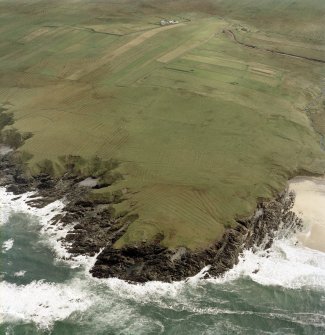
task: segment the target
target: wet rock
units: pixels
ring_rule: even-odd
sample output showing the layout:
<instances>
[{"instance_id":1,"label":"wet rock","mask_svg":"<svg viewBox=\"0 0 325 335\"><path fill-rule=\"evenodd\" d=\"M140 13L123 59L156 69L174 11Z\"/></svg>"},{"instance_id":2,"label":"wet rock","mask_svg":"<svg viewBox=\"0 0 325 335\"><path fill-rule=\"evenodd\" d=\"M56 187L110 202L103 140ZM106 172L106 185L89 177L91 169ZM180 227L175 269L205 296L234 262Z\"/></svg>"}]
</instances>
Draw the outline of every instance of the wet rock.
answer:
<instances>
[{"instance_id":1,"label":"wet rock","mask_svg":"<svg viewBox=\"0 0 325 335\"><path fill-rule=\"evenodd\" d=\"M227 229L221 239L212 244L207 249L194 252L183 247L171 251L161 245L164 236L158 233L153 242L127 246L117 250L112 246L126 230L131 223L138 219L138 214L125 212L117 214L111 204L120 202L124 200L125 191L114 192L107 198L92 200L88 197L89 188L81 187L79 182L84 179L68 173L62 179L55 179L46 174L42 174L34 178L29 178L24 175L21 169L16 166L10 158L11 152L5 156L0 156L0 185L7 185L7 190L17 195L30 191L36 191L35 198L30 198L29 205L37 207L42 207L58 199L66 198L66 205L62 213L54 218L52 224L75 224L64 240L69 251L73 255L88 255L92 256L99 253L94 266L90 271L97 278L116 277L135 282L144 282L150 280L168 281L185 279L198 273L203 267L210 265L209 274L215 276L222 274L237 264L239 255L246 249L262 247L267 250L272 244L275 234L278 229L290 232L301 228L302 224L300 219L291 211L294 203L294 194L285 192L280 193L273 201L260 201L254 214L248 218L241 218L237 220L238 225L234 228Z\"/></svg>"}]
</instances>

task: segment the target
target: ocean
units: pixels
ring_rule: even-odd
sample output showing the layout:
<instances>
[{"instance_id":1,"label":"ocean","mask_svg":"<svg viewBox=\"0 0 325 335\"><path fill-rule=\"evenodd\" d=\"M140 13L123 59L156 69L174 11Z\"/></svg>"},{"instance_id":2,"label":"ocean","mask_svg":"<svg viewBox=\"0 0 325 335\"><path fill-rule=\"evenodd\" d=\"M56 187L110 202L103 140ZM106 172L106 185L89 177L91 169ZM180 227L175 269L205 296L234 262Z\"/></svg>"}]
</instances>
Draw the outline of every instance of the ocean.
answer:
<instances>
[{"instance_id":1,"label":"ocean","mask_svg":"<svg viewBox=\"0 0 325 335\"><path fill-rule=\"evenodd\" d=\"M42 209L29 208L26 201L31 194L26 194L17 199L0 187L0 246L1 250L0 315L0 335L40 334L70 335L149 334L259 334L325 334L325 264L324 241L325 213L325 182L314 179L295 179L290 186L297 191L296 211L301 213L305 226L304 232L289 237L280 233L270 250L254 252L247 250L242 256L237 266L220 278L202 279L203 274L208 270L208 266L197 275L184 281L172 283L152 282L134 285L117 279L93 279L88 272L95 259L84 257L70 258L60 243L60 239L70 227L58 227L50 225L50 219L63 208L63 204L58 201Z\"/></svg>"}]
</instances>

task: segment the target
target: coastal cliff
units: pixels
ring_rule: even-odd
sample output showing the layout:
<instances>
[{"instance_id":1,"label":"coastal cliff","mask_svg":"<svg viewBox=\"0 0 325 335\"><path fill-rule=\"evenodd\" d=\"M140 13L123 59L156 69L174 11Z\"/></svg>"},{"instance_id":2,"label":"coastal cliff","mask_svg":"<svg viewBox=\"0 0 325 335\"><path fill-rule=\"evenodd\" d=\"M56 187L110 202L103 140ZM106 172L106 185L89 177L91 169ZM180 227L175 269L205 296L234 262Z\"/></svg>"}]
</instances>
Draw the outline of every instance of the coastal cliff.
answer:
<instances>
[{"instance_id":1,"label":"coastal cliff","mask_svg":"<svg viewBox=\"0 0 325 335\"><path fill-rule=\"evenodd\" d=\"M283 226L299 227L299 220L289 211L294 197L285 191L288 180L299 175L323 175L325 164L324 146L325 126L323 20L323 4L318 0L309 5L304 1L281 1L281 6L274 6L271 1L253 3L249 1L191 1L149 1L151 5L127 0L122 3L89 1L63 2L54 6L49 1L29 2L20 8L8 1L1 4L0 107L0 124L1 184L18 196L23 192L35 191L28 204L39 207L58 199L63 199L66 209L52 221L71 230L63 240L71 255L85 254L98 257L91 273L97 277L117 276L132 281L161 280L171 281L191 276L210 264L210 274L220 274L235 264L242 250L256 246L268 248L275 232ZM169 21L178 24L160 25L163 18Z\"/></svg>"},{"instance_id":2,"label":"coastal cliff","mask_svg":"<svg viewBox=\"0 0 325 335\"><path fill-rule=\"evenodd\" d=\"M123 193L117 193L108 199L92 199L90 195L90 188L81 185L82 178L67 172L63 177L56 179L45 173L32 177L26 176L22 167L16 164L14 152L8 152L0 157L0 186L6 186L7 192L12 192L17 195L30 191L37 192L29 201L29 206L42 207L58 199L64 199L65 206L62 212L53 219L52 225L62 222L66 224L73 224L73 229L64 237L64 244L72 256L83 255L93 256L97 254L96 262L90 271L94 277L102 278L115 277L133 282L144 282L152 280L167 281L183 280L200 272L204 267L209 266L208 276L219 276L237 264L239 256L245 249L268 248L272 245L273 238L279 229L293 232L301 227L301 221L291 210L294 203L295 195L285 190L280 193L272 200L259 202L252 217L237 219L237 227L227 229L220 240L202 250L192 251L183 246L172 250L161 245L162 236L157 235L155 240L148 243L141 243L116 249L113 245L123 234L131 223L139 217L135 214L127 212L116 214L113 205L123 200Z\"/></svg>"}]
</instances>

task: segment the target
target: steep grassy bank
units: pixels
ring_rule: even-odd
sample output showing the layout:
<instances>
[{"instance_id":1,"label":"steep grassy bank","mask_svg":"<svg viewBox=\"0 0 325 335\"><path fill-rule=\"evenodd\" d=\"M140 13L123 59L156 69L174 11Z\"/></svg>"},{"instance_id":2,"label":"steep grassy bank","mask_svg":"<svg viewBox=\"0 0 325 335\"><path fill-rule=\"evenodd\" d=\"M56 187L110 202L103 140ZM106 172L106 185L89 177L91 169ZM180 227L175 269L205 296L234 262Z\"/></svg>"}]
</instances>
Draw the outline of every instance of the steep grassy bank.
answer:
<instances>
[{"instance_id":1,"label":"steep grassy bank","mask_svg":"<svg viewBox=\"0 0 325 335\"><path fill-rule=\"evenodd\" d=\"M115 246L154 240L159 235L161 244L170 248L184 246L193 249L204 248L221 237L226 227L236 226L235 218L247 216L253 212L259 198L270 198L283 189L288 178L299 173L320 173L324 171L324 156L319 144L320 138L312 126L305 110L322 92L323 64L243 47L224 34L225 29L232 29L241 41L286 52L324 59L324 38L321 20L325 8L322 1L307 2L278 1L276 7L272 1L211 1L202 3L178 1L106 2L81 1L77 2L0 2L0 101L14 116L14 127L21 133L33 133L19 149L30 154L29 169L36 175L45 161L50 163L56 176L64 172L61 156L79 156L88 161L95 155L103 160L116 160L120 162L117 171L123 176L110 189L104 188L93 191L94 197L103 197L112 190L127 190L126 201L115 206L118 210L128 209L139 215ZM162 17L176 18L181 23L161 28L158 23ZM319 118L324 118L323 105L314 108ZM285 19L278 21L279 12Z\"/></svg>"}]
</instances>

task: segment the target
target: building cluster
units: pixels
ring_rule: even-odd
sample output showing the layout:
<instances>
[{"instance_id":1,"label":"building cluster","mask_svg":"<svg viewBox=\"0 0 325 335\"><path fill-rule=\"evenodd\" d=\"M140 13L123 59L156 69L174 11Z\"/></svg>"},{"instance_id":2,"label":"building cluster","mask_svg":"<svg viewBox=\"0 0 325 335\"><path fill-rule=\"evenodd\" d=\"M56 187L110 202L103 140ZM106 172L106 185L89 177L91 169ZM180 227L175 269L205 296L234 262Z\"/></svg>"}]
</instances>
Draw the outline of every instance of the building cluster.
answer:
<instances>
[{"instance_id":1,"label":"building cluster","mask_svg":"<svg viewBox=\"0 0 325 335\"><path fill-rule=\"evenodd\" d=\"M163 26L168 25L177 24L180 22L176 20L171 20L163 19L160 21L160 25Z\"/></svg>"}]
</instances>

